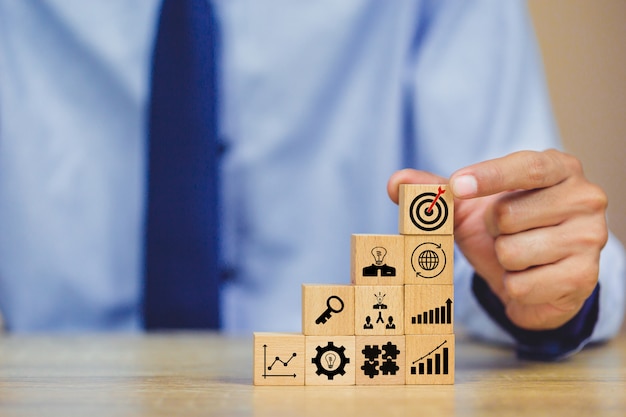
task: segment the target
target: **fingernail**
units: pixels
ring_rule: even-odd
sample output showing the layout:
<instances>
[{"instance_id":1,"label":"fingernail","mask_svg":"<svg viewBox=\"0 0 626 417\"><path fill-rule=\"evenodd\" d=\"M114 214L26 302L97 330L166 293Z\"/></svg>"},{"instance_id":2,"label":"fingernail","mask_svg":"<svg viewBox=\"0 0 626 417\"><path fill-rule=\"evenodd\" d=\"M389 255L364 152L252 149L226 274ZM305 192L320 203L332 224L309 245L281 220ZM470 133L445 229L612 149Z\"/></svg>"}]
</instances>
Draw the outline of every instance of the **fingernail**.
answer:
<instances>
[{"instance_id":1,"label":"fingernail","mask_svg":"<svg viewBox=\"0 0 626 417\"><path fill-rule=\"evenodd\" d=\"M461 198L472 197L477 193L477 181L475 177L471 175L463 175L455 178L452 182L452 187L454 195Z\"/></svg>"}]
</instances>

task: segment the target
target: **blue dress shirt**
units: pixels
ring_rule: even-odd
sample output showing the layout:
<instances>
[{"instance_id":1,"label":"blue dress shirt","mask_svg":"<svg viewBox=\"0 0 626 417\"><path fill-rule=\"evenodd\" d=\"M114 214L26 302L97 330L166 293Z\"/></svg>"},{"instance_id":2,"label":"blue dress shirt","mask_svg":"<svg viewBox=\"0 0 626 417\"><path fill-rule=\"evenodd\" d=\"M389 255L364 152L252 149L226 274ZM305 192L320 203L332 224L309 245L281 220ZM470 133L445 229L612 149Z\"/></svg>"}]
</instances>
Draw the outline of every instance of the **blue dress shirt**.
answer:
<instances>
[{"instance_id":1,"label":"blue dress shirt","mask_svg":"<svg viewBox=\"0 0 626 417\"><path fill-rule=\"evenodd\" d=\"M550 110L537 49L523 1L367 1L222 0L214 2L223 32L220 125L226 151L222 162L223 194L223 327L229 331L300 331L300 283L349 283L351 233L397 233L397 208L386 195L386 180L397 169L410 166L446 175L465 165L518 150L560 147ZM146 115L150 58L159 4L157 0L61 1L0 1L0 310L13 331L58 330L139 330L145 205ZM604 339L618 331L624 307L624 252L613 236L602 253L600 309L592 340ZM511 337L489 318L472 294L472 269L458 253L455 268L457 327L489 340L512 341Z\"/></svg>"}]
</instances>

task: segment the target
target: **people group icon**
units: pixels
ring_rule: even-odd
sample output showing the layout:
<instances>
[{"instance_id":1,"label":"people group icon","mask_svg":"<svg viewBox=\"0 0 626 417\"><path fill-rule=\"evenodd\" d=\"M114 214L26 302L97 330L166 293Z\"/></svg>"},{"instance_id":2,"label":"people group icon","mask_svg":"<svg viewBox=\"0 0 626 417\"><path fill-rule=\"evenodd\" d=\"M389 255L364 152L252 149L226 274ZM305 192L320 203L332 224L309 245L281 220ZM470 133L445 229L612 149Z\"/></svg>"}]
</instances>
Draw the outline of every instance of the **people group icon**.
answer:
<instances>
[{"instance_id":1,"label":"people group icon","mask_svg":"<svg viewBox=\"0 0 626 417\"><path fill-rule=\"evenodd\" d=\"M389 315L386 323L382 314L382 310L388 309L388 305L384 303L384 299L386 295L381 292L377 294L373 294L376 300L375 304L372 305L372 309L378 310L378 314L377 318L373 324L371 315L366 316L364 326L363 324L363 329L374 329L374 324L379 324L385 325L385 329L395 329L396 327L393 316Z\"/></svg>"},{"instance_id":2,"label":"people group icon","mask_svg":"<svg viewBox=\"0 0 626 417\"><path fill-rule=\"evenodd\" d=\"M388 316L388 321L387 319L386 325L381 313L383 312L379 311L378 317L375 323L377 324L380 323L385 324L385 329L396 329L396 324L392 321L394 321L393 316ZM372 323L372 319L370 315L366 316L364 326L363 324L363 329L369 330L374 329L374 323Z\"/></svg>"}]
</instances>

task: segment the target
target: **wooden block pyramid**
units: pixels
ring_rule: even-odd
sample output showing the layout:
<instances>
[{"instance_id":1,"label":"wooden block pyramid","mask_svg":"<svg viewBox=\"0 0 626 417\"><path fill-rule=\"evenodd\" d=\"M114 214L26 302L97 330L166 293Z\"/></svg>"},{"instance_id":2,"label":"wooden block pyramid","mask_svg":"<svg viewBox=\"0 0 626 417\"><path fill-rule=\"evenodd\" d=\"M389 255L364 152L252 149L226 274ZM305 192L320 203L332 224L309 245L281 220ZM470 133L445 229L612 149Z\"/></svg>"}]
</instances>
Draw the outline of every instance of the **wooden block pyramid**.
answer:
<instances>
[{"instance_id":1,"label":"wooden block pyramid","mask_svg":"<svg viewBox=\"0 0 626 417\"><path fill-rule=\"evenodd\" d=\"M302 285L302 333L254 333L253 384L258 385L356 385L413 384L454 384L455 339L453 329L454 286L453 281L454 251L453 198L446 185L406 185L399 186L399 235L376 235L356 234L351 237L351 285Z\"/></svg>"}]
</instances>

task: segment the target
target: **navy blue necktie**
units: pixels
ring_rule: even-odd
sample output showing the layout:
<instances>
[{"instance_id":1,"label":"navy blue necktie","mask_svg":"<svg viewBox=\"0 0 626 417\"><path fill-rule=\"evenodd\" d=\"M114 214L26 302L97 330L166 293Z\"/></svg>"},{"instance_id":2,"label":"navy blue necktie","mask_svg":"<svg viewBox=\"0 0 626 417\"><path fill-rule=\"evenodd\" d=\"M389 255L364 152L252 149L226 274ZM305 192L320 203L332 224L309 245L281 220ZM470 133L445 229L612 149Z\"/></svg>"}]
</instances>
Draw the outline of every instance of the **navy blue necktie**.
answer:
<instances>
[{"instance_id":1,"label":"navy blue necktie","mask_svg":"<svg viewBox=\"0 0 626 417\"><path fill-rule=\"evenodd\" d=\"M144 309L144 325L147 330L174 328L200 329L217 328L219 324L218 247L218 169L219 147L217 139L216 96L216 54L217 32L214 16L207 0L163 0L153 59L149 124L148 193L147 204Z\"/></svg>"}]
</instances>

